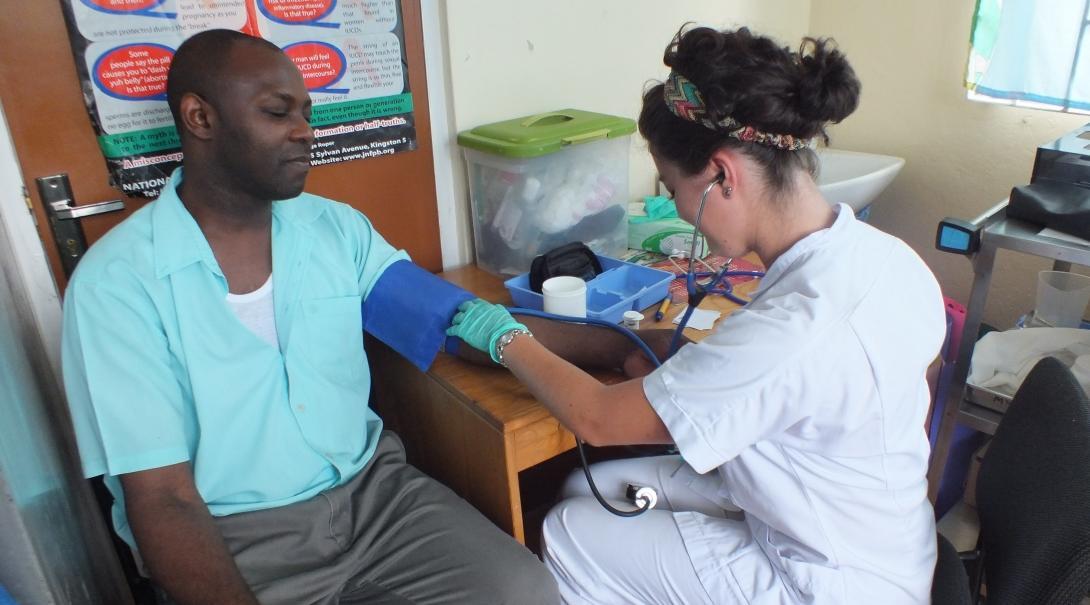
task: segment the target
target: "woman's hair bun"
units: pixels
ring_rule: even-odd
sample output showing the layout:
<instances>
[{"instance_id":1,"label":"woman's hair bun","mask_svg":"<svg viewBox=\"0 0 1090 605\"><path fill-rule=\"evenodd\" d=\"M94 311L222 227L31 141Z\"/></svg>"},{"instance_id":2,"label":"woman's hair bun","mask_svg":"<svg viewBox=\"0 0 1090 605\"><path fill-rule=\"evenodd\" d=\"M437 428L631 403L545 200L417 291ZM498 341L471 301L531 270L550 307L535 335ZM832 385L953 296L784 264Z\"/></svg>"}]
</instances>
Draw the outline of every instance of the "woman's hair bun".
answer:
<instances>
[{"instance_id":1,"label":"woman's hair bun","mask_svg":"<svg viewBox=\"0 0 1090 605\"><path fill-rule=\"evenodd\" d=\"M831 39L805 38L798 51L744 28L722 31L685 24L665 49L664 63L695 86L703 102L703 114L696 120L676 115L665 100L665 84L654 85L645 92L638 127L655 155L676 163L687 174L697 174L706 168L709 157L717 150L728 146L741 149L765 168L766 181L777 191L791 185L795 169L814 173L818 157L808 148L789 150L736 136L744 126L768 135L789 136L796 140L813 139L828 141L824 127L830 122L839 122L852 113L858 104L861 85L850 65Z\"/></svg>"},{"instance_id":2,"label":"woman's hair bun","mask_svg":"<svg viewBox=\"0 0 1090 605\"><path fill-rule=\"evenodd\" d=\"M835 43L828 39L804 38L797 56L799 68L797 89L798 109L800 116L809 120L825 122L838 122L852 113L858 105L861 86L852 68L842 53L836 48Z\"/></svg>"}]
</instances>

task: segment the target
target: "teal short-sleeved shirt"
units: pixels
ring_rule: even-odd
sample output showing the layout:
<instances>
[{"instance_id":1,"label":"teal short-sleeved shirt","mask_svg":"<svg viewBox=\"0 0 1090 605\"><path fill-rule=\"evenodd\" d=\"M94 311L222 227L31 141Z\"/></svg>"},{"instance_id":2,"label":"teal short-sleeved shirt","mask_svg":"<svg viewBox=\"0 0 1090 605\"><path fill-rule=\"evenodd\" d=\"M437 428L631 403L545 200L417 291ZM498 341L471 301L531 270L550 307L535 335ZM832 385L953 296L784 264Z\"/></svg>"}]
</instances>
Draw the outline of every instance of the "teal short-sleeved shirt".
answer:
<instances>
[{"instance_id":1,"label":"teal short-sleeved shirt","mask_svg":"<svg viewBox=\"0 0 1090 605\"><path fill-rule=\"evenodd\" d=\"M201 230L175 193L183 173L178 169L157 200L134 213L91 247L75 272L65 295L62 349L64 381L86 477L102 475L115 498L113 518L116 531L132 546L136 546L127 522L118 475L190 461L197 488L215 517L300 502L352 478L367 463L377 444L382 422L367 404L371 383L363 342L360 306L385 268L408 255L391 247L355 208L308 194L272 204L273 293L279 350L259 338L239 321L226 303L227 282Z\"/></svg>"}]
</instances>

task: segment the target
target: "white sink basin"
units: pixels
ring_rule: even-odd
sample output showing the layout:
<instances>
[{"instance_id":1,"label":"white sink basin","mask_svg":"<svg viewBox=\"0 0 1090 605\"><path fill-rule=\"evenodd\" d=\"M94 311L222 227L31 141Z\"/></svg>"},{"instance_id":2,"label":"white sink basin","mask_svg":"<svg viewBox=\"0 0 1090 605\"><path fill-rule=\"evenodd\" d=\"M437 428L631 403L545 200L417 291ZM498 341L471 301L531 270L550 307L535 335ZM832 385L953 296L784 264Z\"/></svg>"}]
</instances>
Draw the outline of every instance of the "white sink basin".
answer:
<instances>
[{"instance_id":1,"label":"white sink basin","mask_svg":"<svg viewBox=\"0 0 1090 605\"><path fill-rule=\"evenodd\" d=\"M820 166L816 181L819 189L830 204L847 203L856 213L869 205L892 181L903 167L905 160L899 157L826 148L816 150L820 162Z\"/></svg>"}]
</instances>

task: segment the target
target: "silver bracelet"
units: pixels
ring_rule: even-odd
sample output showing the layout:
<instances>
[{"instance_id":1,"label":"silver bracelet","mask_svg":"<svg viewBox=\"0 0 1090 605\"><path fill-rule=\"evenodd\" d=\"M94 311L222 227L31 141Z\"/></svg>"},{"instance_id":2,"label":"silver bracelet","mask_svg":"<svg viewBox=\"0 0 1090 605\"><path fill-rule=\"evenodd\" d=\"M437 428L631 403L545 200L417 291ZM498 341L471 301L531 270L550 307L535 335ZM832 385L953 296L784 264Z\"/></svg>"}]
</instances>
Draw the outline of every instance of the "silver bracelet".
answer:
<instances>
[{"instance_id":1,"label":"silver bracelet","mask_svg":"<svg viewBox=\"0 0 1090 605\"><path fill-rule=\"evenodd\" d=\"M499 337L495 346L496 360L500 365L506 368L507 364L504 359L503 354L504 348L512 342L518 335L524 335L532 338L532 334L528 330L521 328L514 328L506 332Z\"/></svg>"}]
</instances>

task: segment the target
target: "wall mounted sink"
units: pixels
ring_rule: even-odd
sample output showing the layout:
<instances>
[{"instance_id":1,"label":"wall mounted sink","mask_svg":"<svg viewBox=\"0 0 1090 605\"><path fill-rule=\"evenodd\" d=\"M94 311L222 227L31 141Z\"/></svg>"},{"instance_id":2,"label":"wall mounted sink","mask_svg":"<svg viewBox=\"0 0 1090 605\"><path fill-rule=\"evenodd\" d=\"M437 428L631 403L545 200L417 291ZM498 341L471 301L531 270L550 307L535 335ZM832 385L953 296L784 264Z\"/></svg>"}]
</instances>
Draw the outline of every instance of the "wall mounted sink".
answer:
<instances>
[{"instance_id":1,"label":"wall mounted sink","mask_svg":"<svg viewBox=\"0 0 1090 605\"><path fill-rule=\"evenodd\" d=\"M856 213L870 204L892 181L903 167L905 160L899 157L826 148L816 149L820 164L816 181L819 189L830 204L847 203Z\"/></svg>"}]
</instances>

